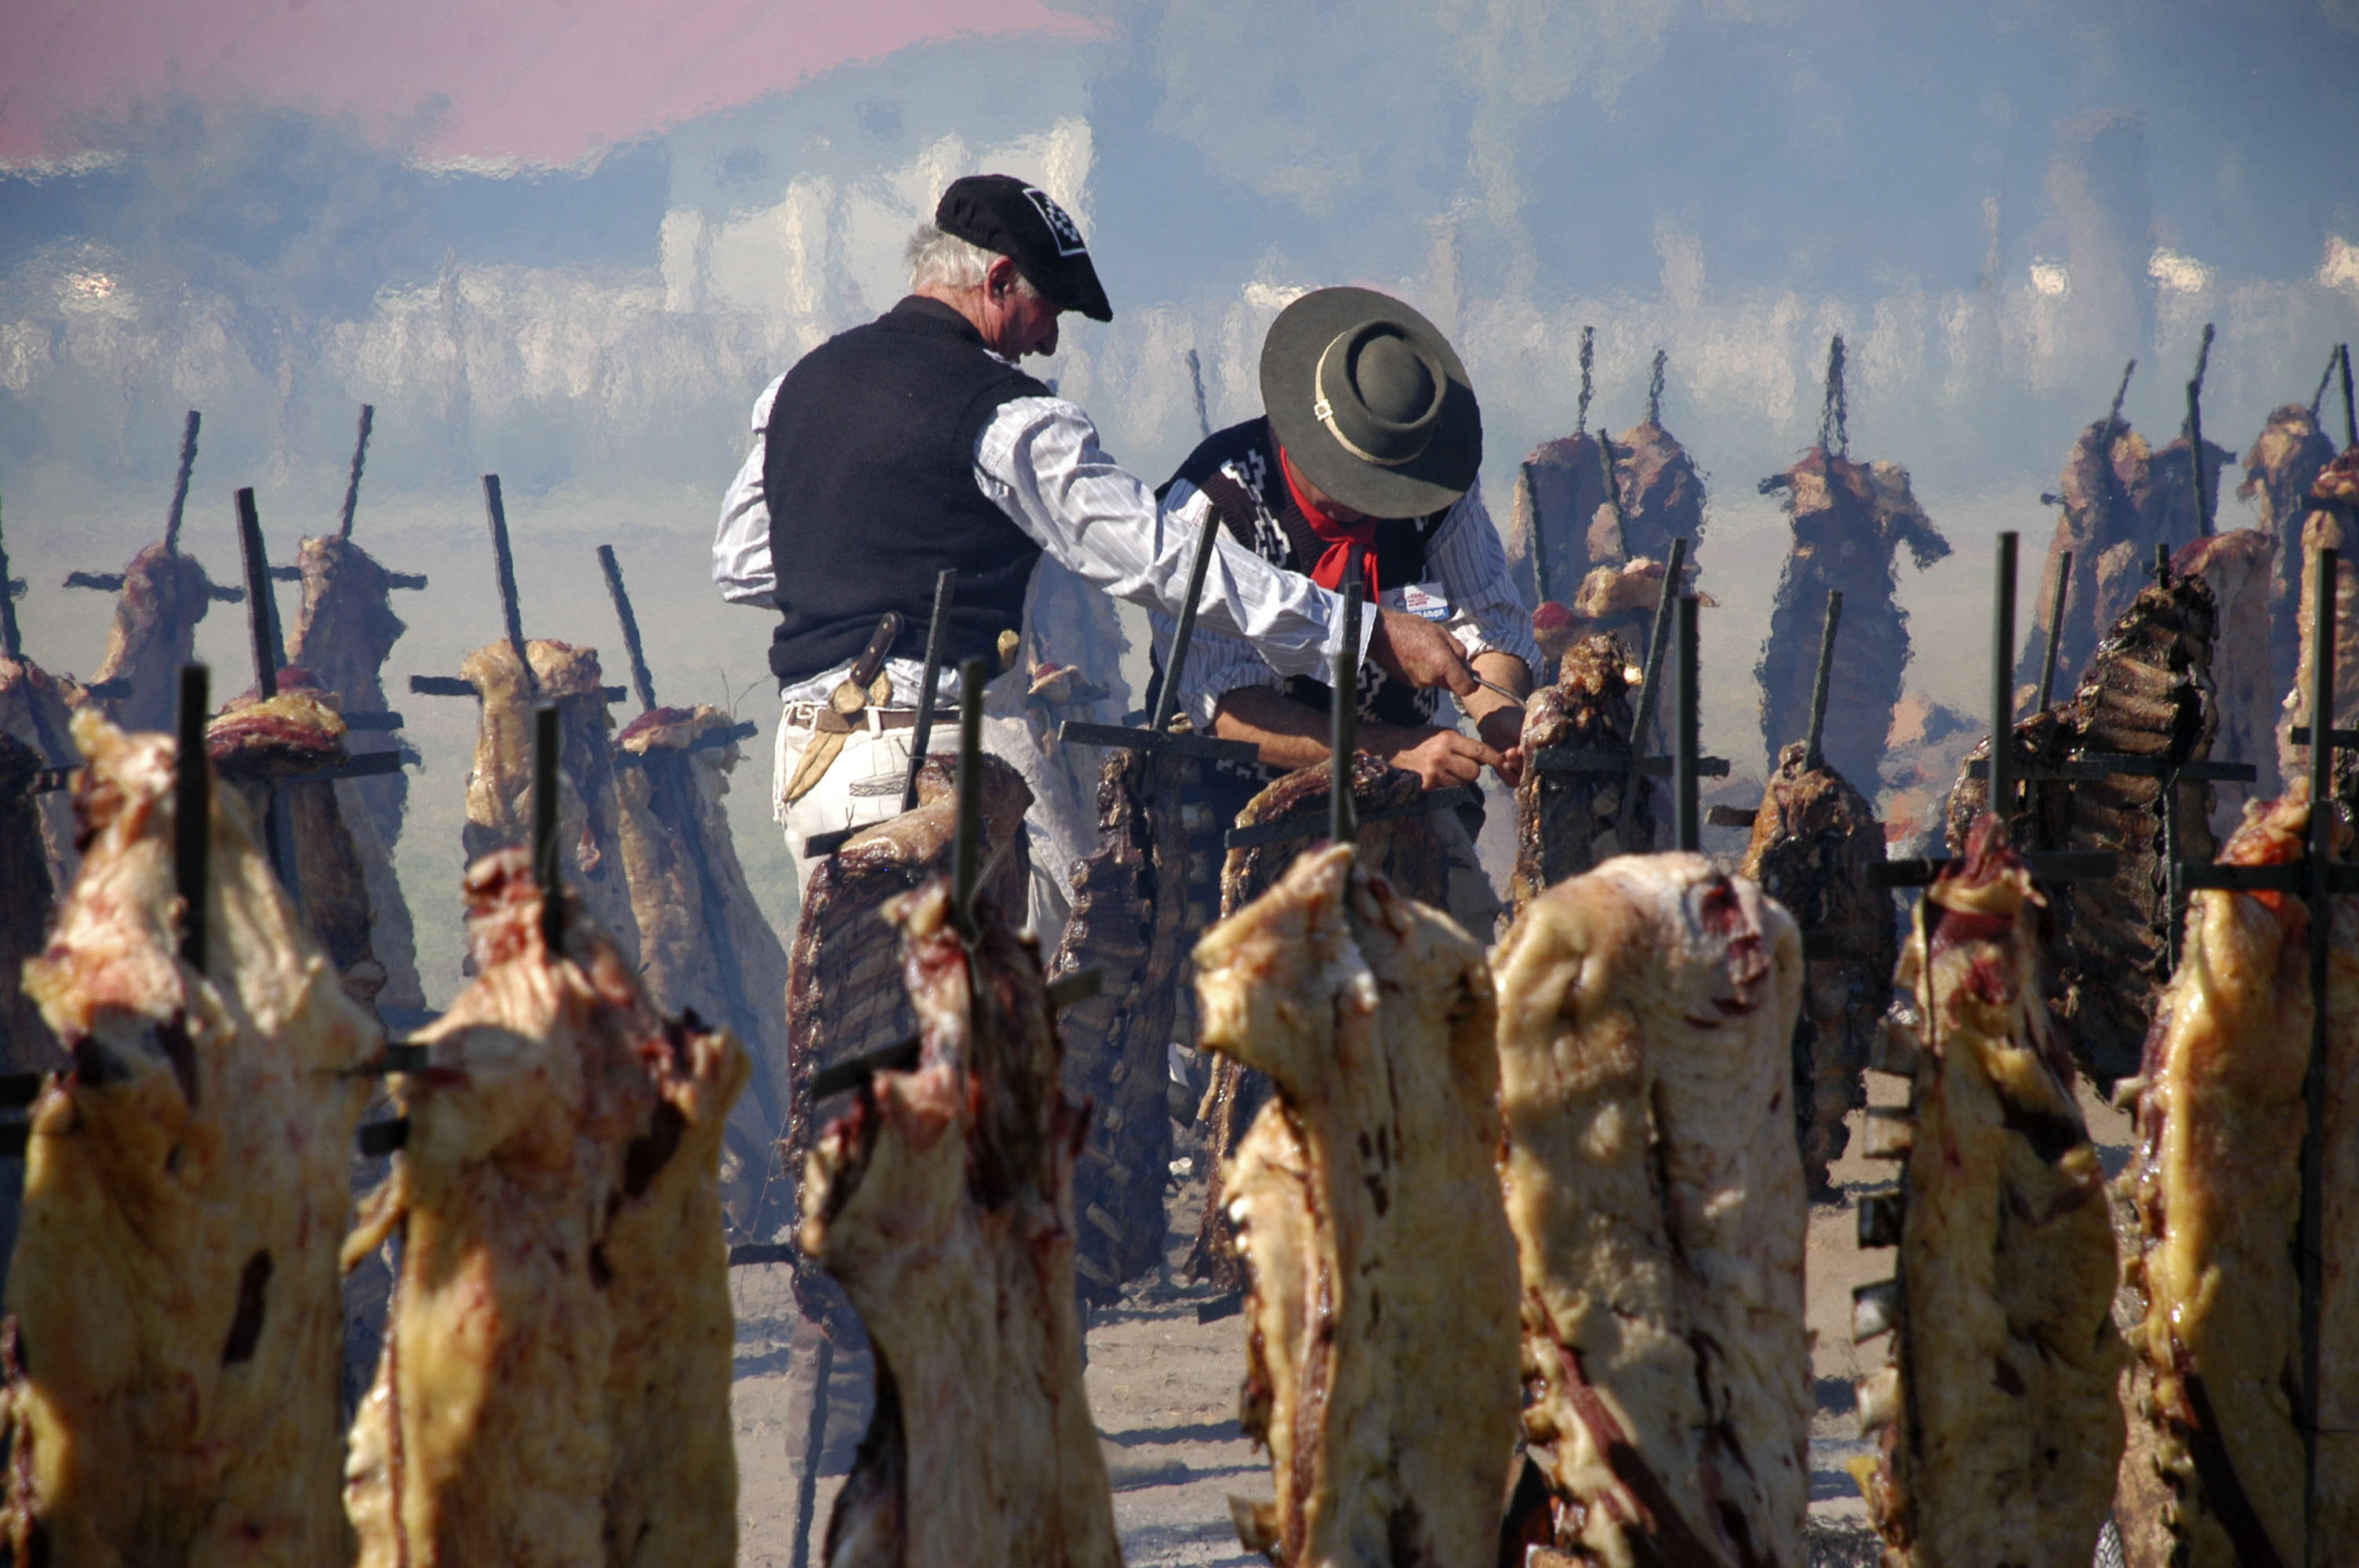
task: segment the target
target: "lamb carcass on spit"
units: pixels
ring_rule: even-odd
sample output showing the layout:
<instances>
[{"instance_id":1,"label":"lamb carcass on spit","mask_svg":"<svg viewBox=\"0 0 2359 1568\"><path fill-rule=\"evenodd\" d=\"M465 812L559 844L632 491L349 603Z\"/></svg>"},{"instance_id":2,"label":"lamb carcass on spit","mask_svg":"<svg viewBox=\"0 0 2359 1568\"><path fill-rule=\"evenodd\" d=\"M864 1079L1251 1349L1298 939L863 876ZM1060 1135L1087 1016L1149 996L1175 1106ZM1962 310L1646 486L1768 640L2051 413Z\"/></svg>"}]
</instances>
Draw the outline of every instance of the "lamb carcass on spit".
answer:
<instances>
[{"instance_id":1,"label":"lamb carcass on spit","mask_svg":"<svg viewBox=\"0 0 2359 1568\"><path fill-rule=\"evenodd\" d=\"M1890 1364L1859 1383L1860 1422L1876 1452L1852 1462L1890 1568L1954 1568L2010 1563L2031 1568L2079 1568L2088 1561L2111 1500L2124 1437L2114 1390L2126 1353L2110 1315L2117 1275L2104 1178L2074 1098L2071 1065L2043 1000L2037 925L2039 900L2027 870L1986 815L1920 903L1897 975L1893 1064L1914 1072L1908 1110L1870 1124L1870 1154L1904 1161L1899 1202L1897 1279L1855 1292L1854 1336L1891 1334Z\"/></svg>"},{"instance_id":2,"label":"lamb carcass on spit","mask_svg":"<svg viewBox=\"0 0 2359 1568\"><path fill-rule=\"evenodd\" d=\"M70 736L71 710L86 700L82 687L71 678L53 676L28 659L0 654L0 731L11 735L36 754L38 767L71 767L78 762ZM65 791L50 791L38 797L39 824L53 887L62 888L71 882L80 860L72 796Z\"/></svg>"},{"instance_id":3,"label":"lamb carcass on spit","mask_svg":"<svg viewBox=\"0 0 2359 1568\"><path fill-rule=\"evenodd\" d=\"M1790 1048L1804 979L1798 927L1754 882L1723 874L1699 854L1622 856L1549 891L1524 910L1495 954L1506 1201L1521 1262L1525 1433L1550 1486L1554 1547L1579 1563L1801 1568L1809 1486L1806 1455L1812 1408L1802 1271L1809 1206L1792 1130Z\"/></svg>"},{"instance_id":4,"label":"lamb carcass on spit","mask_svg":"<svg viewBox=\"0 0 2359 1568\"><path fill-rule=\"evenodd\" d=\"M2038 600L2033 633L2017 669L2017 707L2027 700L2020 694L2036 686L2049 639L2058 638L2057 668L2064 684L2073 683L2107 630L2126 610L2138 589L2136 571L2152 559L2153 533L2136 498L2149 491L2150 446L2116 414L2090 425L2076 438L2066 458L2056 499L2061 506L2039 581L2051 585L2063 551L2074 557L2060 629L2050 624L2051 598L2044 591Z\"/></svg>"},{"instance_id":5,"label":"lamb carcass on spit","mask_svg":"<svg viewBox=\"0 0 2359 1568\"><path fill-rule=\"evenodd\" d=\"M1528 602L1570 601L1599 558L1592 555L1591 535L1601 521L1607 535L1617 535L1605 492L1597 436L1584 432L1543 442L1522 463L1503 540L1512 577ZM1611 559L1625 555L1617 535L1609 547Z\"/></svg>"},{"instance_id":6,"label":"lamb carcass on spit","mask_svg":"<svg viewBox=\"0 0 2359 1568\"><path fill-rule=\"evenodd\" d=\"M392 576L359 545L333 535L302 539L297 555L303 598L287 663L309 670L321 687L336 694L338 710L347 716L387 711L382 669L394 643L407 629L389 605ZM395 871L392 851L403 827L408 780L397 772L335 783L338 804L361 853L373 917L372 947L388 975L379 1005L408 1010L424 1008L411 918ZM399 750L400 736L390 730L347 730L346 752L358 756Z\"/></svg>"},{"instance_id":7,"label":"lamb carcass on spit","mask_svg":"<svg viewBox=\"0 0 2359 1568\"><path fill-rule=\"evenodd\" d=\"M1865 1105L1864 1070L1890 994L1898 943L1891 892L1869 884L1870 869L1886 860L1885 830L1866 799L1831 767L1810 765L1803 741L1787 745L1765 793L1740 870L1807 929L1832 938L1830 956L1807 961L1802 1004L1793 1040L1794 1117L1808 1187L1814 1194L1827 1190L1827 1168L1848 1146L1847 1114Z\"/></svg>"},{"instance_id":8,"label":"lamb carcass on spit","mask_svg":"<svg viewBox=\"0 0 2359 1568\"><path fill-rule=\"evenodd\" d=\"M1216 1062L1198 1115L1204 1126L1208 1162L1206 1198L1188 1265L1191 1276L1235 1292L1245 1286L1225 1214L1221 1175L1270 1092L1268 1077L1230 1056ZM1227 850L1221 879L1222 917L1234 915L1277 885L1305 849L1328 838L1332 767L1325 762L1288 773L1256 795L1235 817L1239 827L1288 821L1304 824L1302 836ZM1438 832L1424 815L1413 815L1363 825L1354 846L1358 863L1419 904L1441 908L1447 898L1447 862ZM1353 757L1352 784L1354 808L1363 821L1375 813L1410 805L1423 793L1418 777L1360 752Z\"/></svg>"},{"instance_id":9,"label":"lamb carcass on spit","mask_svg":"<svg viewBox=\"0 0 2359 1568\"><path fill-rule=\"evenodd\" d=\"M323 947L348 993L364 1005L372 1005L386 985L386 972L372 948L373 916L364 861L342 811L333 781L284 782L345 761L343 723L331 695L311 683L308 672L290 666L281 673L279 693L266 701L249 693L224 704L207 727L208 754L224 782L241 792L250 818L259 823L274 793L285 796L293 841L285 847L292 864L295 899L303 924Z\"/></svg>"},{"instance_id":10,"label":"lamb carcass on spit","mask_svg":"<svg viewBox=\"0 0 2359 1568\"><path fill-rule=\"evenodd\" d=\"M748 1072L745 1055L729 1034L662 1014L647 998L631 964L568 893L560 953L543 945L542 898L522 849L479 859L466 874L475 978L441 1017L415 1038L426 1065L387 1080L410 1128L401 1154L344 1246L348 1261L400 1235L400 1266L377 1374L351 1433L344 1495L364 1568L500 1563L516 1568L729 1568L736 1551L735 1463L728 1400L734 1330L718 1184L723 1120Z\"/></svg>"},{"instance_id":11,"label":"lamb carcass on spit","mask_svg":"<svg viewBox=\"0 0 2359 1568\"><path fill-rule=\"evenodd\" d=\"M1067 1089L1091 1111L1089 1131L1074 1174L1075 1264L1082 1297L1095 1306L1112 1303L1128 1281L1152 1271L1161 1260L1167 1229L1164 1193L1170 1153L1170 1122L1165 1096L1166 1061L1194 926L1189 914L1189 837L1180 796L1202 765L1178 753L1124 749L1106 753L1097 791L1101 848L1076 866L1071 886L1072 913L1048 969L1052 977L1095 968L1106 978L1102 991L1070 1007L1062 1018Z\"/></svg>"},{"instance_id":12,"label":"lamb carcass on spit","mask_svg":"<svg viewBox=\"0 0 2359 1568\"><path fill-rule=\"evenodd\" d=\"M2253 503L2259 517L2257 526L2277 543L2267 600L2270 639L2269 687L2273 692L2285 693L2294 683L2300 650L2298 630L2304 565L2302 526L2312 485L2335 454L2333 443L2324 435L2315 412L2304 405L2287 405L2274 410L2246 454L2238 495Z\"/></svg>"},{"instance_id":13,"label":"lamb carcass on spit","mask_svg":"<svg viewBox=\"0 0 2359 1568\"><path fill-rule=\"evenodd\" d=\"M731 714L712 706L648 708L616 735L615 793L619 834L640 941L643 981L655 1005L669 1014L690 1013L729 1025L752 1059L751 1094L741 1099L731 1119L729 1208L739 1227L766 1230L768 1216L756 1216L771 1180L791 1096L785 1002L788 980L787 951L756 901L734 849L724 801L738 753ZM777 1219L788 1213L784 1185L772 1195Z\"/></svg>"},{"instance_id":14,"label":"lamb carcass on spit","mask_svg":"<svg viewBox=\"0 0 2359 1568\"><path fill-rule=\"evenodd\" d=\"M1769 633L1755 672L1762 687L1764 732L1772 738L1808 731L1820 628L1830 589L1844 593L1843 653L1832 670L1821 750L1831 766L1870 796L1880 787L1879 769L1909 654L1907 616L1896 601L1895 554L1905 544L1919 571L1945 557L1951 548L1913 498L1907 470L1891 462L1859 463L1819 447L1762 487L1784 492L1795 542L1777 593Z\"/></svg>"},{"instance_id":15,"label":"lamb carcass on spit","mask_svg":"<svg viewBox=\"0 0 2359 1568\"><path fill-rule=\"evenodd\" d=\"M203 972L179 958L181 916L174 871L175 748L168 737L124 732L85 709L72 733L88 762L76 793L88 848L47 950L27 967L27 986L74 1064L32 1108L22 1222L7 1287L6 1414L12 1448L5 1526L16 1563L317 1564L349 1561L352 1541L338 1496L338 1347L342 1326L336 1254L350 1208L347 1161L369 1086L358 1070L380 1050L382 1034L348 996L280 892L234 799L216 796L209 833Z\"/></svg>"},{"instance_id":16,"label":"lamb carcass on spit","mask_svg":"<svg viewBox=\"0 0 2359 1568\"><path fill-rule=\"evenodd\" d=\"M1527 765L1516 788L1517 852L1510 883L1511 912L1518 914L1547 889L1621 852L1645 852L1654 845L1653 781L1631 772L1633 699L1639 669L1630 647L1616 636L1589 636L1565 649L1557 680L1527 699L1522 740ZM1554 772L1533 765L1529 759L1549 752L1597 754L1596 772ZM1639 793L1625 840L1621 823L1625 792L1633 787Z\"/></svg>"},{"instance_id":17,"label":"lamb carcass on spit","mask_svg":"<svg viewBox=\"0 0 2359 1568\"><path fill-rule=\"evenodd\" d=\"M2304 1083L2312 1035L2308 905L2291 895L2204 890L2190 894L2185 949L2149 1039L2136 1102L2137 1152L2124 1185L2138 1211L2137 1252L2127 1272L2145 1309L2133 1422L2133 1461L2124 1465L2125 1495L2147 1489L2155 1503L2124 1531L2132 1568L2229 1568L2305 1563L2304 1453L2299 1393L2309 1379L2301 1353L2298 1244L2306 1119ZM2325 1383L2319 1418L2319 1528L2327 1561L2359 1537L2359 1299L2351 1265L2359 1167L2359 910L2336 898L2330 972L2321 1354ZM2306 788L2253 807L2219 856L2223 865L2275 865L2305 860L2310 812ZM2155 1474L2132 1473L2141 1457Z\"/></svg>"},{"instance_id":18,"label":"lamb carcass on spit","mask_svg":"<svg viewBox=\"0 0 2359 1568\"><path fill-rule=\"evenodd\" d=\"M964 943L953 927L947 880L937 877L885 906L902 944L902 979L920 1022L919 1057L909 1071L877 1070L812 1148L802 1191L801 1249L842 1288L858 1312L875 1356L876 1395L873 1421L829 1519L822 1558L829 1568L885 1568L952 1563L1114 1568L1120 1563L1109 1485L1082 1376L1082 1336L1072 1266L1071 1169L1085 1131L1082 1108L1062 1092L1059 1037L1034 943L1012 931L989 897L976 900L977 938Z\"/></svg>"},{"instance_id":19,"label":"lamb carcass on spit","mask_svg":"<svg viewBox=\"0 0 2359 1568\"><path fill-rule=\"evenodd\" d=\"M862 831L820 866L805 887L791 956L787 1003L791 1092L782 1158L784 1174L799 1194L823 1121L810 1091L813 1076L821 1071L915 1036L919 1020L905 989L895 982L899 962L899 937L877 914L888 900L947 871L954 842L956 759L935 754L919 769L919 806ZM986 752L982 757L983 892L1001 908L1026 908L1030 875L1023 818L1032 797L1014 769ZM858 1330L836 1286L817 1270L798 1266L793 1285L803 1314L856 1345ZM808 1201L798 1195L788 1212L807 1212Z\"/></svg>"},{"instance_id":20,"label":"lamb carcass on spit","mask_svg":"<svg viewBox=\"0 0 2359 1568\"><path fill-rule=\"evenodd\" d=\"M1277 1088L1223 1170L1222 1186L1251 1291L1244 1427L1271 1455L1275 1501L1233 1504L1244 1544L1293 1565L1481 1563L1494 1557L1517 1407L1515 1248L1496 1187L1498 1057L1492 982L1482 947L1439 911L1399 896L1386 880L1362 870L1350 845L1303 852L1279 883L1211 930L1195 949L1203 1044L1269 1075Z\"/></svg>"},{"instance_id":21,"label":"lamb carcass on spit","mask_svg":"<svg viewBox=\"0 0 2359 1568\"><path fill-rule=\"evenodd\" d=\"M215 589L201 565L168 543L160 541L138 552L125 568L103 661L91 685L127 682L127 694L106 699L103 711L126 731L170 731L177 713L178 671L192 658L195 629L216 597L243 598L237 590Z\"/></svg>"},{"instance_id":22,"label":"lamb carcass on spit","mask_svg":"<svg viewBox=\"0 0 2359 1568\"><path fill-rule=\"evenodd\" d=\"M528 642L529 681L508 643L494 643L469 653L462 663L461 676L474 686L479 703L479 734L467 788L462 849L470 863L495 850L527 843L531 826L533 707L538 700L554 702L560 713L561 797L559 838L568 885L577 890L597 923L635 967L639 959L639 938L621 843L608 714L596 651L549 640Z\"/></svg>"}]
</instances>

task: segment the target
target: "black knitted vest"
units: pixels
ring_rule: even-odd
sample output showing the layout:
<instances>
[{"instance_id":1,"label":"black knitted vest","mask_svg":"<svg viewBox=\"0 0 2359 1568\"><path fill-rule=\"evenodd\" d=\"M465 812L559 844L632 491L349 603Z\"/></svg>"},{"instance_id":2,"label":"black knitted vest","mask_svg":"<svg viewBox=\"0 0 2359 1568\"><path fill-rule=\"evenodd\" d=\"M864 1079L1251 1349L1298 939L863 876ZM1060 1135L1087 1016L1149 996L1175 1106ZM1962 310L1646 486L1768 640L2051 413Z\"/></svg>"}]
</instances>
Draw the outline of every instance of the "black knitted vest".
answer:
<instances>
[{"instance_id":1,"label":"black knitted vest","mask_svg":"<svg viewBox=\"0 0 2359 1568\"><path fill-rule=\"evenodd\" d=\"M1015 398L1047 395L1046 386L990 353L971 324L945 304L911 296L876 321L840 333L804 356L783 379L766 428L765 481L780 624L774 636L769 664L783 687L856 658L888 609L904 618L893 655L922 658L937 572L947 566L960 572L946 641L949 660L993 656L1000 632L1020 626L1024 597L1041 549L979 490L973 469L977 438L1000 407Z\"/></svg>"}]
</instances>

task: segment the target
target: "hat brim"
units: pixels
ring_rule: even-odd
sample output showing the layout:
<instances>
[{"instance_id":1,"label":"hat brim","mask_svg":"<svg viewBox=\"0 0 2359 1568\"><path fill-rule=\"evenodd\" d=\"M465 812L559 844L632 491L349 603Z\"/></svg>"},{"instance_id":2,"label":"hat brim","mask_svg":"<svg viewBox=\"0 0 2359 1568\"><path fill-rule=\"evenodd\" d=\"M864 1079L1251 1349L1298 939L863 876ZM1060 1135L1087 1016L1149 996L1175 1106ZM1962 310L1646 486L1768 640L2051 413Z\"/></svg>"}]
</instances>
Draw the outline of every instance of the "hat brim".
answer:
<instances>
[{"instance_id":1,"label":"hat brim","mask_svg":"<svg viewBox=\"0 0 2359 1568\"><path fill-rule=\"evenodd\" d=\"M1273 433L1296 470L1314 486L1345 506L1376 518L1408 518L1445 510L1464 496L1479 474L1482 454L1480 407L1457 353L1430 320L1402 302L1372 290L1345 287L1317 290L1295 300L1273 321L1259 362L1263 406ZM1378 319L1398 322L1444 371L1447 383L1440 418L1425 451L1399 467L1386 467L1352 455L1314 412L1318 362L1332 340L1357 325Z\"/></svg>"}]
</instances>

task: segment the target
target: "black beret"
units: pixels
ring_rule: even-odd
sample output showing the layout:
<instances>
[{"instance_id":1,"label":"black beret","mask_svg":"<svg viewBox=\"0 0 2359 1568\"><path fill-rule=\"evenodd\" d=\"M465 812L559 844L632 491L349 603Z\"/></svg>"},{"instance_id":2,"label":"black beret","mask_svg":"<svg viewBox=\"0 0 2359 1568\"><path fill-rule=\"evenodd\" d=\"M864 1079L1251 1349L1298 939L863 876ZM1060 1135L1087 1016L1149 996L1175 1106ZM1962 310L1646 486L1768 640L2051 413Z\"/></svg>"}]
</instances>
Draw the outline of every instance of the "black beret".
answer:
<instances>
[{"instance_id":1,"label":"black beret","mask_svg":"<svg viewBox=\"0 0 2359 1568\"><path fill-rule=\"evenodd\" d=\"M1111 309L1077 224L1044 190L1006 175L967 176L951 183L939 201L934 221L939 229L1014 260L1021 275L1055 307L1077 311L1100 322L1111 321Z\"/></svg>"}]
</instances>

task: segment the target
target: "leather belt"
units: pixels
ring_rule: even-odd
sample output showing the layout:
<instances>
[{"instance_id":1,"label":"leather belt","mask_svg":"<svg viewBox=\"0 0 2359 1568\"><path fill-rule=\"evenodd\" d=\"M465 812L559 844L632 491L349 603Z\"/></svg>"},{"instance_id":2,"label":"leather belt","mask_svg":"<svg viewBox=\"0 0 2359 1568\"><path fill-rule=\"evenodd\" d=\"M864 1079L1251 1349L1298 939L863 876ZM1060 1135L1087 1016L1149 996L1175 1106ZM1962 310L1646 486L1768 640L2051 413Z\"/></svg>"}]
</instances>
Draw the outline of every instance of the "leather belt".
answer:
<instances>
[{"instance_id":1,"label":"leather belt","mask_svg":"<svg viewBox=\"0 0 2359 1568\"><path fill-rule=\"evenodd\" d=\"M797 703L786 705L782 710L782 722L789 727L810 730L826 729L835 724L843 724L849 733L867 730L869 717L873 715L879 730L908 730L916 727L917 714L913 708L871 708L847 720L837 715L824 703Z\"/></svg>"}]
</instances>

